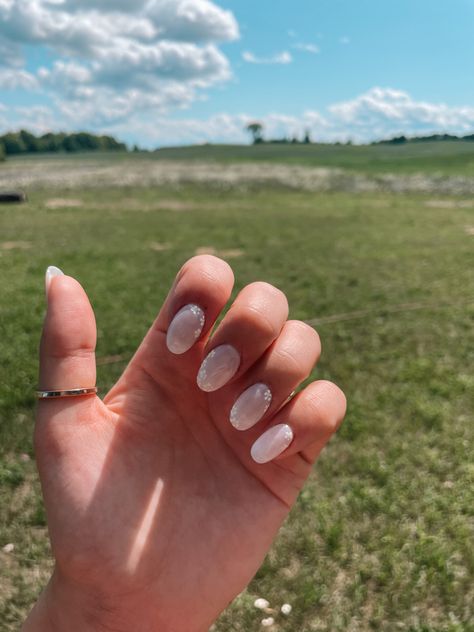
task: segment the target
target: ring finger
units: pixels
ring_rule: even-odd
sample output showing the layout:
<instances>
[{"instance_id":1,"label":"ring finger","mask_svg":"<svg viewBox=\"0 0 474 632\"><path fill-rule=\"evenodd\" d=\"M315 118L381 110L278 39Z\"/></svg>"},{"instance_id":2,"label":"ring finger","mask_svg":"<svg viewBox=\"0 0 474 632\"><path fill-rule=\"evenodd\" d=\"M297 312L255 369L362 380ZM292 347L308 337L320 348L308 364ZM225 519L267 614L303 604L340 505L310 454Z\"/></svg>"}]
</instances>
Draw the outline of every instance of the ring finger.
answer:
<instances>
[{"instance_id":1,"label":"ring finger","mask_svg":"<svg viewBox=\"0 0 474 632\"><path fill-rule=\"evenodd\" d=\"M246 431L262 420L271 418L287 401L290 393L309 375L319 357L321 348L319 337L316 331L301 321L287 321L278 338L257 363L238 380L221 389L211 397L211 403L215 416L221 418L224 411L225 423L230 423L237 430Z\"/></svg>"}]
</instances>

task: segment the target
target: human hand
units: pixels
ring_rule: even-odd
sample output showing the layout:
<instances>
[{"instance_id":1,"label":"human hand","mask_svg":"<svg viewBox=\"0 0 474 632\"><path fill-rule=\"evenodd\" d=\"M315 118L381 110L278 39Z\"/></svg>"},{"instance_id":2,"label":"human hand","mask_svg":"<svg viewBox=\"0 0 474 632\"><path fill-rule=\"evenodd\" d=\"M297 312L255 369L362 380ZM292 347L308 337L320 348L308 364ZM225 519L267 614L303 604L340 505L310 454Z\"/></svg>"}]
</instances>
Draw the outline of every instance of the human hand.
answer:
<instances>
[{"instance_id":1,"label":"human hand","mask_svg":"<svg viewBox=\"0 0 474 632\"><path fill-rule=\"evenodd\" d=\"M34 441L55 564L54 575L24 626L24 632L44 631L195 632L206 631L219 614L253 577L310 472L313 463L345 415L345 395L332 383L316 380L288 402L289 394L308 376L321 351L317 333L300 321L287 321L288 307L284 294L266 283L253 283L242 290L211 338L211 329L230 296L233 284L233 272L225 262L209 255L190 259L182 268L156 320L125 371L102 402L96 395L39 401ZM93 311L81 286L70 276L53 276L48 287L48 307L41 344L40 389L68 389L96 385L95 357L96 329ZM216 351L200 370L204 358L216 347ZM233 404L246 391L238 407Z\"/></svg>"}]
</instances>

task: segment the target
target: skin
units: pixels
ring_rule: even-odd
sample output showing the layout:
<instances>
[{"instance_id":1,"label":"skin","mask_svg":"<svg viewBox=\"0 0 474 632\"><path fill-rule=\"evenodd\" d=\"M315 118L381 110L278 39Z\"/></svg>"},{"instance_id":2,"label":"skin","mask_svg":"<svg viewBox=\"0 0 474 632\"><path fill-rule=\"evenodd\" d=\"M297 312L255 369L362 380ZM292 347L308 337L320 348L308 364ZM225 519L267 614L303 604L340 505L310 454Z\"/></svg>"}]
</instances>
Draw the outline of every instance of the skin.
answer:
<instances>
[{"instance_id":1,"label":"skin","mask_svg":"<svg viewBox=\"0 0 474 632\"><path fill-rule=\"evenodd\" d=\"M95 396L39 401L35 434L35 445L55 563L54 574L23 627L24 632L46 631L203 632L252 579L310 472L315 459L344 417L345 397L334 383L315 381L288 402L288 396L309 374L321 351L317 333L300 321L287 321L288 307L284 294L266 283L254 283L243 289L211 339L210 330L228 300L233 286L233 272L224 261L208 255L189 260L182 268L158 316L121 378L103 400ZM92 308L82 287L72 277L55 276L48 287L48 306L41 346L40 388L63 389L94 385L96 329ZM214 393L203 393L195 382L202 359L218 344L232 344L241 354L240 368L232 380ZM206 315L206 325L197 343L183 355L172 355L166 345L166 331L174 315L188 303L200 304ZM238 395L255 382L266 382L273 392L272 404L262 420L249 430L239 432L229 423L229 412ZM290 424L295 438L287 450L269 464L256 464L250 456L250 446L266 429L278 423Z\"/></svg>"}]
</instances>

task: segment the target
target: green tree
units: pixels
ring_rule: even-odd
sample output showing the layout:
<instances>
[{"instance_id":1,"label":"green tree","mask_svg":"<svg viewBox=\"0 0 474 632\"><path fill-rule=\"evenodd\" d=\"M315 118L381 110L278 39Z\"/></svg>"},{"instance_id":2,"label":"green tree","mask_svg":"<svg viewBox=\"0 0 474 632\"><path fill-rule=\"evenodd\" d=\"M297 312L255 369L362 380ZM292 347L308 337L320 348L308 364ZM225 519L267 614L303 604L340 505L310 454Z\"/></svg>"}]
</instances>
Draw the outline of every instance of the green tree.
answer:
<instances>
[{"instance_id":1,"label":"green tree","mask_svg":"<svg viewBox=\"0 0 474 632\"><path fill-rule=\"evenodd\" d=\"M37 152L39 148L38 144L38 140L36 136L29 132L25 130L21 130L19 133L20 138L23 143L25 147L25 152L30 153Z\"/></svg>"},{"instance_id":2,"label":"green tree","mask_svg":"<svg viewBox=\"0 0 474 632\"><path fill-rule=\"evenodd\" d=\"M3 144L6 155L13 155L23 153L26 151L25 145L20 137L18 133L7 133L0 138L0 140Z\"/></svg>"},{"instance_id":3,"label":"green tree","mask_svg":"<svg viewBox=\"0 0 474 632\"><path fill-rule=\"evenodd\" d=\"M252 136L254 145L263 142L263 124L257 121L247 123L246 129Z\"/></svg>"}]
</instances>

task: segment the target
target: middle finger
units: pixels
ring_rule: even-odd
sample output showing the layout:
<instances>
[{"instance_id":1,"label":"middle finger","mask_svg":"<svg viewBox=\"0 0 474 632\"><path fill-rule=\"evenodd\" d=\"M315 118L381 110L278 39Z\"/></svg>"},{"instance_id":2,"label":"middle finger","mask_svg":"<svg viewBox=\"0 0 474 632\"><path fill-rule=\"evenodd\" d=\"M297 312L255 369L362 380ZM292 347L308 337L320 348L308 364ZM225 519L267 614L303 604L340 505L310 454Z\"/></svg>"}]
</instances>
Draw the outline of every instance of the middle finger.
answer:
<instances>
[{"instance_id":1,"label":"middle finger","mask_svg":"<svg viewBox=\"0 0 474 632\"><path fill-rule=\"evenodd\" d=\"M206 392L213 392L245 373L260 357L279 335L286 321L288 314L288 303L284 294L272 285L257 281L245 287L239 294L213 336L206 346L204 359L199 370L197 381L199 387Z\"/></svg>"}]
</instances>

